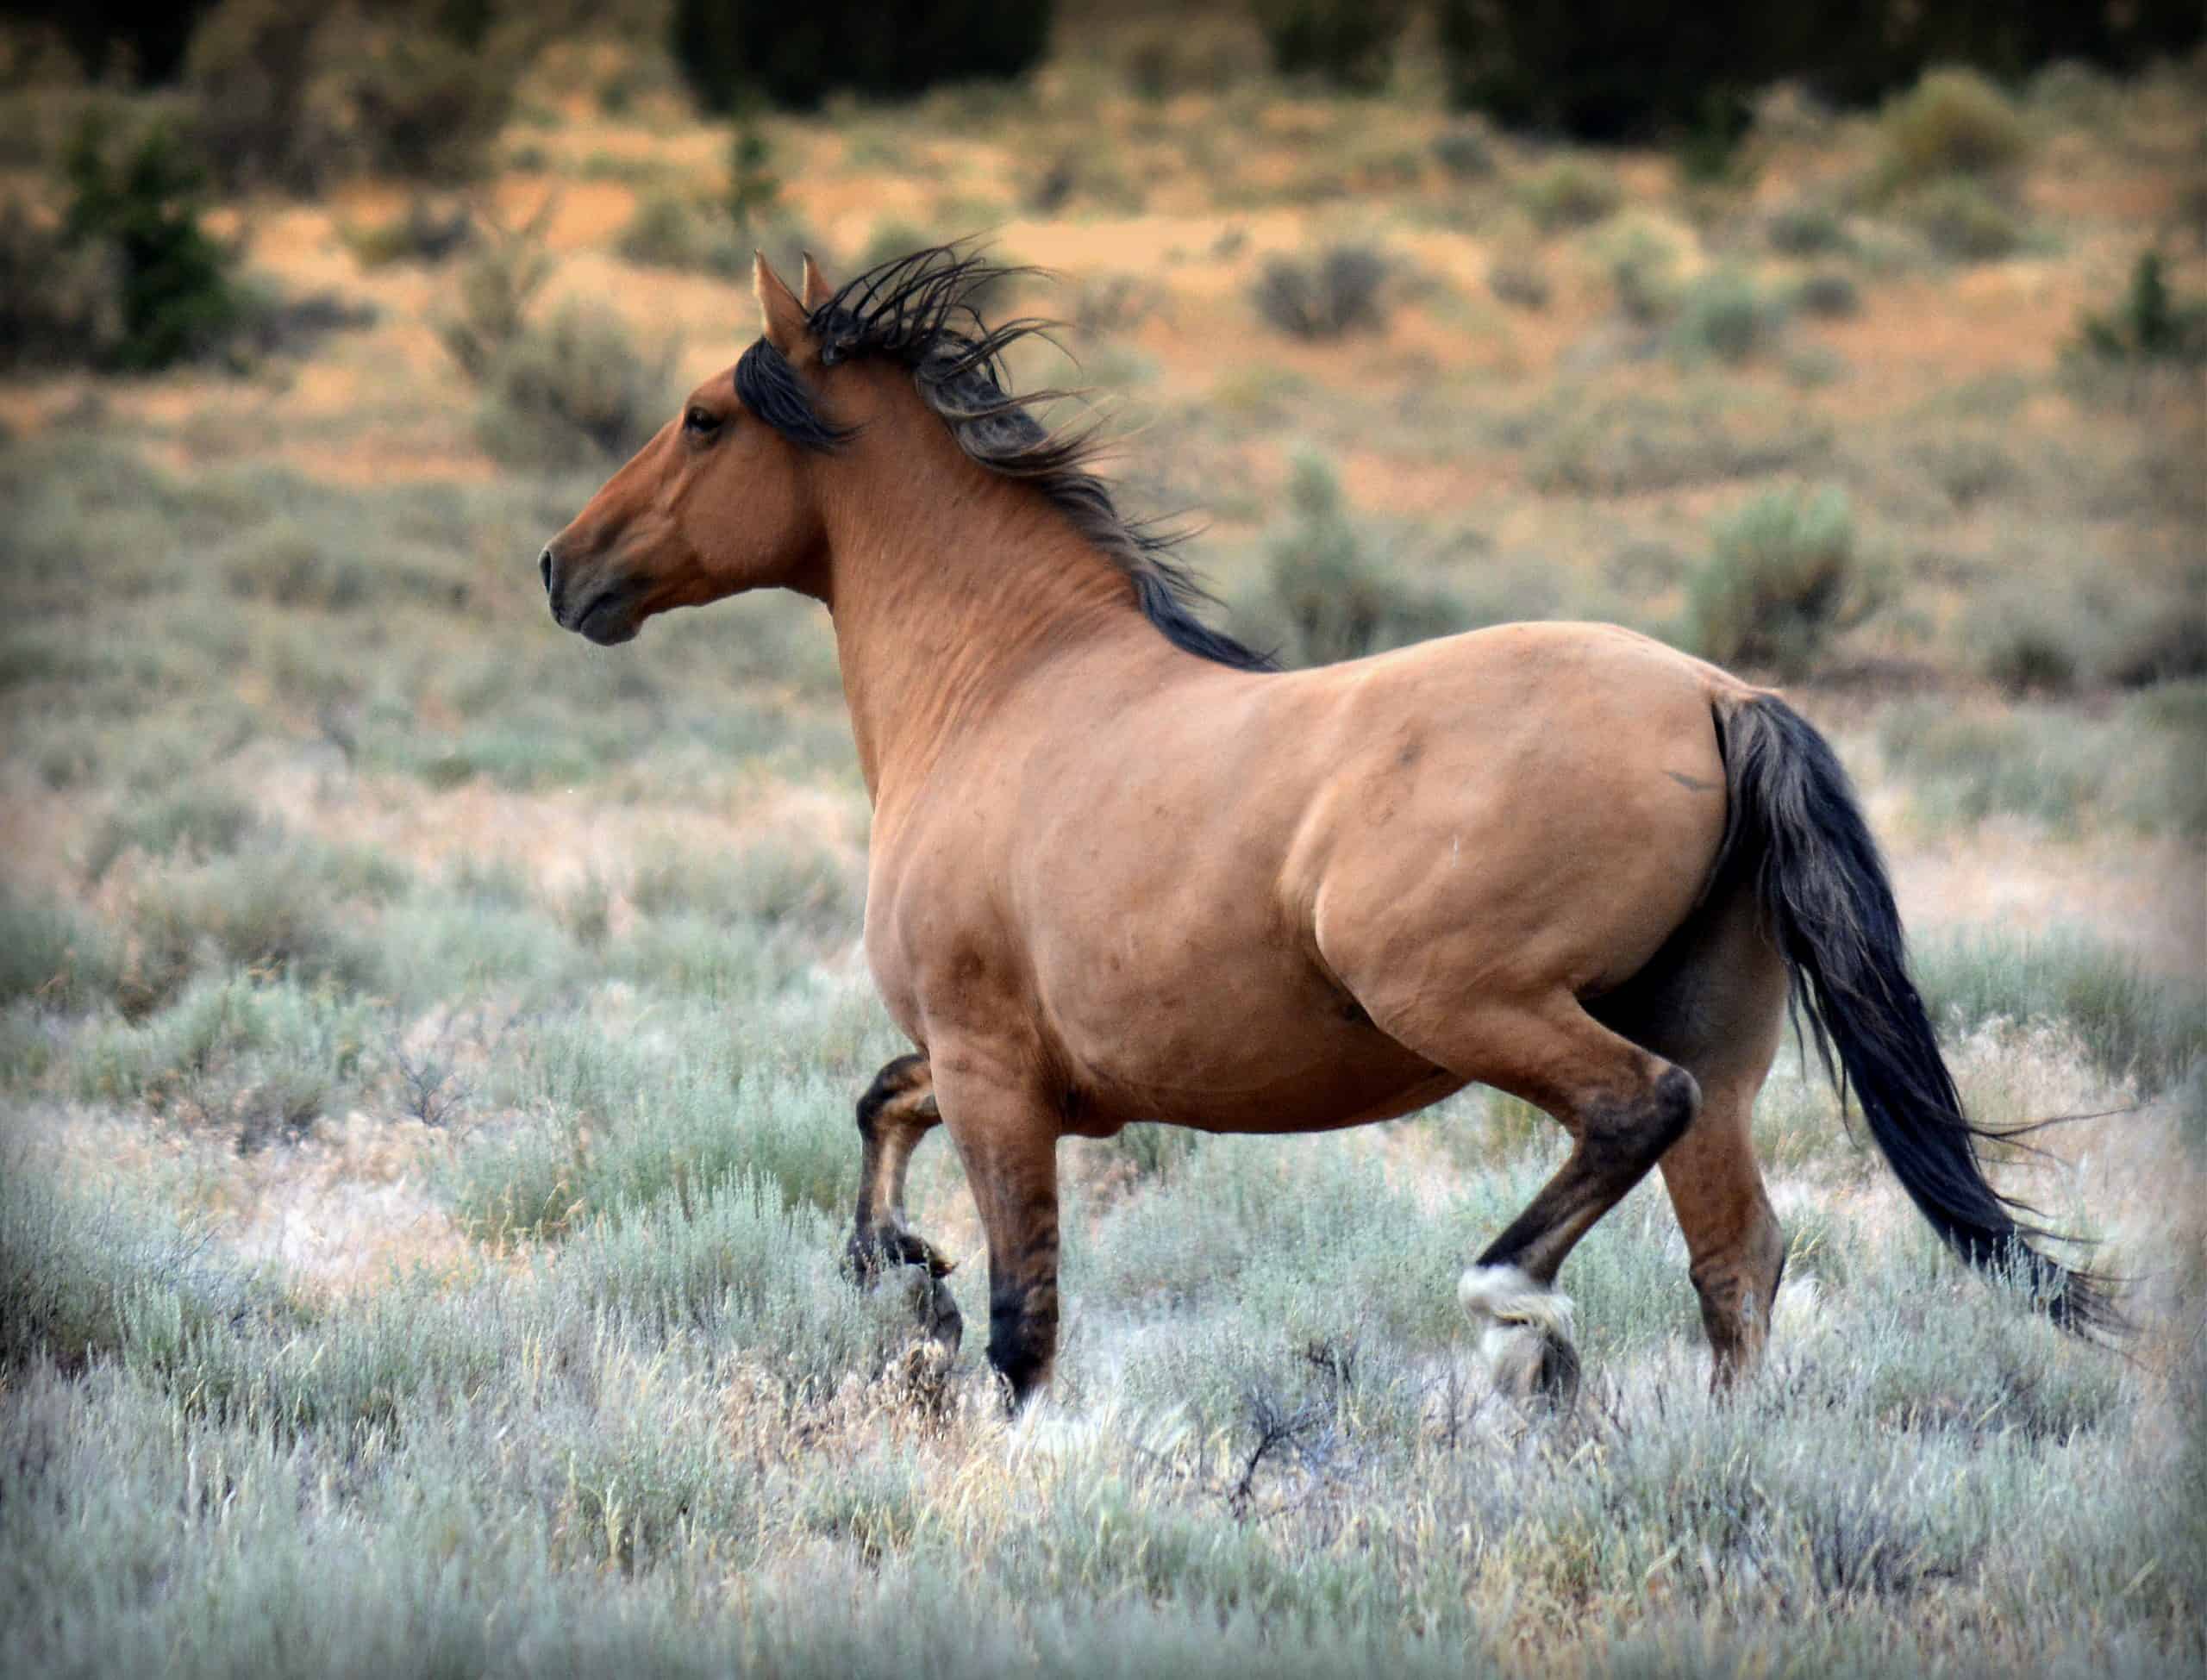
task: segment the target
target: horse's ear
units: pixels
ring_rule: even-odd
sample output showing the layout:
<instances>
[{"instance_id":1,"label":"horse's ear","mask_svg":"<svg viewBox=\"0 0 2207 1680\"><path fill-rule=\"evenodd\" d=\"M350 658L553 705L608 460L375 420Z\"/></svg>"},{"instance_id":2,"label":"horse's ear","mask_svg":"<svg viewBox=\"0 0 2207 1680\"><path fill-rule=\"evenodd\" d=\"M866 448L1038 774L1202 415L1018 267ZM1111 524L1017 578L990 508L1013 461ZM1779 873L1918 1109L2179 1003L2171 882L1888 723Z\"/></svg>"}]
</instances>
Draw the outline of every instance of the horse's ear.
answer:
<instances>
[{"instance_id":1,"label":"horse's ear","mask_svg":"<svg viewBox=\"0 0 2207 1680\"><path fill-rule=\"evenodd\" d=\"M804 309L809 312L816 310L833 296L833 287L824 276L810 252L803 256L802 283L802 299Z\"/></svg>"},{"instance_id":2,"label":"horse's ear","mask_svg":"<svg viewBox=\"0 0 2207 1680\"><path fill-rule=\"evenodd\" d=\"M771 267L762 252L754 254L753 286L761 313L763 334L767 342L791 359L797 355L805 334L807 312L803 303Z\"/></svg>"}]
</instances>

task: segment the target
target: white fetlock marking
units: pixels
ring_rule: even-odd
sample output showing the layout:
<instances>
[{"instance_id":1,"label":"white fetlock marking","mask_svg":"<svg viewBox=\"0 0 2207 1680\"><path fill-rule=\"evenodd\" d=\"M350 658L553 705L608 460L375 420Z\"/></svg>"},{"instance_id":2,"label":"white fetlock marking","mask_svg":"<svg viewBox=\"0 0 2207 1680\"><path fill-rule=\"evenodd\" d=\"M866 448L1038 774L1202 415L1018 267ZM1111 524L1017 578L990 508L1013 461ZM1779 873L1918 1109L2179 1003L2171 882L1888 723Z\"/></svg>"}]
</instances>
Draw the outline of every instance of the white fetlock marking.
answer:
<instances>
[{"instance_id":1,"label":"white fetlock marking","mask_svg":"<svg viewBox=\"0 0 2207 1680\"><path fill-rule=\"evenodd\" d=\"M1538 1388L1541 1371L1551 1343L1569 1349L1572 1341L1572 1303L1566 1296L1541 1287L1515 1265L1469 1267L1460 1279L1459 1299L1472 1324L1480 1330L1479 1352L1497 1389L1528 1398Z\"/></svg>"},{"instance_id":2,"label":"white fetlock marking","mask_svg":"<svg viewBox=\"0 0 2207 1680\"><path fill-rule=\"evenodd\" d=\"M1541 1287L1517 1267L1508 1265L1466 1268L1459 1283L1459 1302L1474 1323L1486 1326L1489 1337L1499 1330L1525 1328L1566 1343L1572 1339L1573 1309L1571 1299L1560 1292Z\"/></svg>"}]
</instances>

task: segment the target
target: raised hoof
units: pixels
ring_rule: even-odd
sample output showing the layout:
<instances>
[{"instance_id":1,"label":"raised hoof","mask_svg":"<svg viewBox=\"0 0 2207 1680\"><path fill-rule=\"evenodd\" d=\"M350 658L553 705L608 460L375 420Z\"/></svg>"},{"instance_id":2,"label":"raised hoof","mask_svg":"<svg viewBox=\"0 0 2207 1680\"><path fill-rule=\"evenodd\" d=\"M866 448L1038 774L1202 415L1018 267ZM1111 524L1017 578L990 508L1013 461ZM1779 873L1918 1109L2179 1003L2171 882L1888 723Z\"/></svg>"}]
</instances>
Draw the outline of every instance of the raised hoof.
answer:
<instances>
[{"instance_id":1,"label":"raised hoof","mask_svg":"<svg viewBox=\"0 0 2207 1680\"><path fill-rule=\"evenodd\" d=\"M1496 1388L1515 1398L1566 1411L1576 1403L1582 1371L1571 1335L1572 1309L1569 1297L1540 1286L1516 1266L1472 1267L1464 1273L1459 1286L1459 1301L1480 1336L1479 1349Z\"/></svg>"},{"instance_id":2,"label":"raised hoof","mask_svg":"<svg viewBox=\"0 0 2207 1680\"><path fill-rule=\"evenodd\" d=\"M962 1344L962 1317L944 1280L956 1265L920 1236L902 1230L886 1229L853 1237L846 1247L845 1270L863 1286L872 1287L887 1279L902 1288L922 1332L953 1357Z\"/></svg>"},{"instance_id":3,"label":"raised hoof","mask_svg":"<svg viewBox=\"0 0 2207 1680\"><path fill-rule=\"evenodd\" d=\"M931 1277L941 1279L954 1271L956 1264L917 1234L900 1228L886 1227L853 1235L846 1247L846 1266L855 1277L867 1282L902 1265L924 1266Z\"/></svg>"}]
</instances>

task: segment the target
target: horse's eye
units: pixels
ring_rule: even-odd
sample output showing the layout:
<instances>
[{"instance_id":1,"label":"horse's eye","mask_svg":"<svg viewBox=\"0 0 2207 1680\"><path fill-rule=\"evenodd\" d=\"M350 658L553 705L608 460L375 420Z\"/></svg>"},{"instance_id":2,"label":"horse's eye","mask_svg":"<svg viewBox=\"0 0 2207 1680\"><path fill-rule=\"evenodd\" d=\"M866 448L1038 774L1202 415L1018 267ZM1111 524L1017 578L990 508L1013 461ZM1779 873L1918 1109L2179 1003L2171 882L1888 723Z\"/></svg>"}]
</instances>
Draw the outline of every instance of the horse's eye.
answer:
<instances>
[{"instance_id":1,"label":"horse's eye","mask_svg":"<svg viewBox=\"0 0 2207 1680\"><path fill-rule=\"evenodd\" d=\"M703 438L709 437L717 431L722 422L718 416L700 408L692 407L685 413L684 423L685 430L693 437Z\"/></svg>"}]
</instances>

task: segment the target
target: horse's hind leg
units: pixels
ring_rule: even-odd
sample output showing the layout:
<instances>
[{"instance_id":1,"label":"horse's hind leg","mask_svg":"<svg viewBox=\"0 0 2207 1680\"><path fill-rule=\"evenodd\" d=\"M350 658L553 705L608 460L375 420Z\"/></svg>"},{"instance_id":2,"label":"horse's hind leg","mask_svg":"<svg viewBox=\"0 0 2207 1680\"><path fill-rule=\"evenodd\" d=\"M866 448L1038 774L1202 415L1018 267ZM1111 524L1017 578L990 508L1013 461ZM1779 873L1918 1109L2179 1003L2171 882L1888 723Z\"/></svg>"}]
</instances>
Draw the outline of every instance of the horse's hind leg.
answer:
<instances>
[{"instance_id":1,"label":"horse's hind leg","mask_svg":"<svg viewBox=\"0 0 2207 1680\"><path fill-rule=\"evenodd\" d=\"M1682 933L1647 974L1596 1006L1596 1013L1630 1039L1689 1069L1701 1085L1704 1104L1691 1126L1660 1161L1663 1174L1688 1247L1691 1273L1714 1357L1712 1383L1722 1388L1755 1363L1765 1344L1786 1252L1783 1233L1767 1198L1750 1135L1754 1105L1781 1040L1788 978L1782 960L1760 932L1752 893L1740 887L1718 900Z\"/></svg>"},{"instance_id":2,"label":"horse's hind leg","mask_svg":"<svg viewBox=\"0 0 2207 1680\"><path fill-rule=\"evenodd\" d=\"M857 1103L856 1119L863 1146L853 1232L846 1251L853 1274L871 1283L892 1266L918 1266L922 1272L921 1317L927 1331L953 1353L962 1339L962 1319L942 1279L954 1265L906 1226L903 1202L909 1162L918 1143L941 1121L930 1067L924 1054L900 1056L883 1066Z\"/></svg>"},{"instance_id":3,"label":"horse's hind leg","mask_svg":"<svg viewBox=\"0 0 2207 1680\"><path fill-rule=\"evenodd\" d=\"M1485 1009L1441 1026L1422 1022L1412 1010L1383 1024L1392 1035L1454 1074L1507 1090L1545 1109L1567 1129L1573 1146L1563 1166L1462 1277L1458 1293L1501 1383L1565 1402L1575 1392L1578 1366L1569 1336L1569 1302L1552 1287L1564 1259L1586 1231L1637 1183L1693 1121L1700 1100L1695 1080L1686 1071L1621 1037L1588 1015L1575 999L1564 993L1524 1007Z\"/></svg>"}]
</instances>

